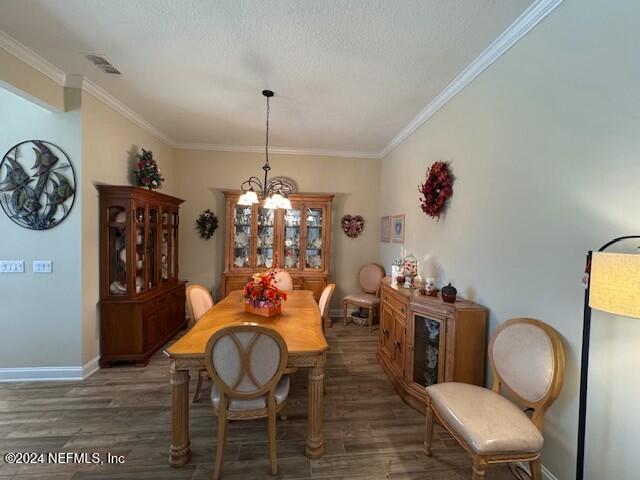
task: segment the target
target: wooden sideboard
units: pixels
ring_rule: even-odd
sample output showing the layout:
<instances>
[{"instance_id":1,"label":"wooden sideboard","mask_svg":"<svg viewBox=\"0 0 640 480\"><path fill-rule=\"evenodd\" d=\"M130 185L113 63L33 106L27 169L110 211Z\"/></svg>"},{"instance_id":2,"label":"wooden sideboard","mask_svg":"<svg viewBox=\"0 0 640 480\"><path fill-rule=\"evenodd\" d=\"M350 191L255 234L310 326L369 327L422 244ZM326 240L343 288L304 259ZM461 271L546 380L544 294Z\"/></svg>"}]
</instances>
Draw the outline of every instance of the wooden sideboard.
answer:
<instances>
[{"instance_id":1,"label":"wooden sideboard","mask_svg":"<svg viewBox=\"0 0 640 480\"><path fill-rule=\"evenodd\" d=\"M179 219L179 206L183 200L137 187L99 185L100 209L100 339L101 349L100 366L104 367L122 361L145 365L152 354L168 341L177 331L186 326L185 307L185 282L179 280L178 243Z\"/></svg>"},{"instance_id":2,"label":"wooden sideboard","mask_svg":"<svg viewBox=\"0 0 640 480\"><path fill-rule=\"evenodd\" d=\"M481 385L485 385L485 373L487 312L485 308L470 301L459 299L454 304L444 303L440 297L421 296L416 290L394 286L387 276L382 283L378 360L404 401L424 413L426 396L425 387L434 383L453 381Z\"/></svg>"},{"instance_id":3,"label":"wooden sideboard","mask_svg":"<svg viewBox=\"0 0 640 480\"><path fill-rule=\"evenodd\" d=\"M289 210L275 209L265 209L261 205L245 206L236 204L241 192L225 191L226 212L225 270L222 274L222 294L224 298L231 291L243 289L254 273L264 271L273 266L276 256L281 267L291 274L295 289L311 290L317 302L329 279L330 269L331 221L331 206L333 195L307 194L294 194L288 195L293 207Z\"/></svg>"}]
</instances>

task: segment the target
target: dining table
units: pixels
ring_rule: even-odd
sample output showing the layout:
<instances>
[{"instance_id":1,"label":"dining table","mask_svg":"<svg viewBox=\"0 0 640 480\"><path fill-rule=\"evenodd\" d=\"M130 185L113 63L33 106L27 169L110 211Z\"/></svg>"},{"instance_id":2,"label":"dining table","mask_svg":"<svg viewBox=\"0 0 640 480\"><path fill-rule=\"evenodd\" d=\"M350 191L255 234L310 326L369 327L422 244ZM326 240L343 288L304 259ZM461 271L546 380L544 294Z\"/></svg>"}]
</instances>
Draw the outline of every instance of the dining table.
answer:
<instances>
[{"instance_id":1,"label":"dining table","mask_svg":"<svg viewBox=\"0 0 640 480\"><path fill-rule=\"evenodd\" d=\"M232 291L222 300L210 308L191 328L186 334L163 351L170 358L170 382L172 386L172 438L169 455L169 463L175 467L181 467L189 462L191 454L189 431L189 389L190 369L205 369L205 349L209 338L221 328L232 324L253 323L271 328L282 336L288 349L287 369L308 369L308 424L305 449L306 456L315 459L320 457L324 454L323 417L323 395L326 355L329 347L323 332L321 314L311 291L296 290L288 293L288 299L282 302L281 314L273 317L263 317L245 311L245 303L242 291Z\"/></svg>"}]
</instances>

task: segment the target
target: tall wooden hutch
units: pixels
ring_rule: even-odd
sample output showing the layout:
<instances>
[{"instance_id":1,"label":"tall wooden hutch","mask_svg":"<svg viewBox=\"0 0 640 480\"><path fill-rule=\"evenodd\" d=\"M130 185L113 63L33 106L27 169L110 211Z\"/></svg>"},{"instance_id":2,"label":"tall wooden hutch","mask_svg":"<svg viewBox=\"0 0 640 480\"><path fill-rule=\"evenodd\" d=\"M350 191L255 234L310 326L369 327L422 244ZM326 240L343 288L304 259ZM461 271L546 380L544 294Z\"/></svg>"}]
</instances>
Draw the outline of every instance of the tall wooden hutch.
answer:
<instances>
[{"instance_id":1,"label":"tall wooden hutch","mask_svg":"<svg viewBox=\"0 0 640 480\"><path fill-rule=\"evenodd\" d=\"M485 308L473 302L460 298L453 304L444 302L440 296L432 297L419 295L415 289L407 289L393 285L388 276L382 283L380 332L378 354L378 360L401 396L406 402L424 414L425 410L426 394L425 387L435 383L448 382L458 382L485 385L485 371L487 312Z\"/></svg>"},{"instance_id":2,"label":"tall wooden hutch","mask_svg":"<svg viewBox=\"0 0 640 480\"><path fill-rule=\"evenodd\" d=\"M178 244L179 206L184 200L136 187L99 185L100 207L100 320L101 366L108 366L115 362L128 361L143 365L147 363L150 356L186 324L185 311L185 283L179 280Z\"/></svg>"},{"instance_id":3,"label":"tall wooden hutch","mask_svg":"<svg viewBox=\"0 0 640 480\"><path fill-rule=\"evenodd\" d=\"M332 195L308 194L289 194L292 210L276 209L265 209L261 205L243 206L236 204L241 193L228 191L225 195L226 203L226 220L227 232L225 246L225 270L222 275L223 296L231 291L242 289L254 273L261 272L274 266L277 257L280 268L287 270L292 276L295 289L311 290L317 301L328 282L330 273L331 213Z\"/></svg>"}]
</instances>

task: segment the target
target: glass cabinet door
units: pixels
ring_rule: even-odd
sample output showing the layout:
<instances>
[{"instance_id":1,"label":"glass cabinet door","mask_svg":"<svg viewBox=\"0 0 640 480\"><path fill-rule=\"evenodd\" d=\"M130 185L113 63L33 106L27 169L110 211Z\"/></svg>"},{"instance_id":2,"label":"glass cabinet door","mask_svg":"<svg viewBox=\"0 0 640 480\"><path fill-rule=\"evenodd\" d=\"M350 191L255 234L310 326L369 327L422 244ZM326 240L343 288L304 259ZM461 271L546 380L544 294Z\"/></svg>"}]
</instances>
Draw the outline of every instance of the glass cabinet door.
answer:
<instances>
[{"instance_id":1,"label":"glass cabinet door","mask_svg":"<svg viewBox=\"0 0 640 480\"><path fill-rule=\"evenodd\" d=\"M175 279L178 277L178 259L177 257L178 247L177 243L178 239L178 216L177 212L172 211L170 215L171 221L170 232L170 252L169 256L170 274L170 278Z\"/></svg>"},{"instance_id":2,"label":"glass cabinet door","mask_svg":"<svg viewBox=\"0 0 640 480\"><path fill-rule=\"evenodd\" d=\"M233 254L232 258L233 268L249 268L251 263L250 257L251 245L252 207L236 205L233 211L234 215L233 222L233 245L232 250Z\"/></svg>"},{"instance_id":3,"label":"glass cabinet door","mask_svg":"<svg viewBox=\"0 0 640 480\"><path fill-rule=\"evenodd\" d=\"M283 248L283 257L279 264L286 269L300 269L301 244L302 207L293 208L285 210L283 218L284 225Z\"/></svg>"},{"instance_id":4,"label":"glass cabinet door","mask_svg":"<svg viewBox=\"0 0 640 480\"><path fill-rule=\"evenodd\" d=\"M305 211L306 237L305 269L316 270L322 270L324 266L324 256L323 231L325 219L324 208L320 207L307 207Z\"/></svg>"},{"instance_id":5,"label":"glass cabinet door","mask_svg":"<svg viewBox=\"0 0 640 480\"><path fill-rule=\"evenodd\" d=\"M412 377L410 380L424 387L443 381L444 373L444 352L445 346L444 323L442 320L430 318L419 314L414 314L414 322L413 343L410 347L413 351Z\"/></svg>"},{"instance_id":6,"label":"glass cabinet door","mask_svg":"<svg viewBox=\"0 0 640 480\"><path fill-rule=\"evenodd\" d=\"M274 248L276 248L275 233L275 209L267 209L259 207L257 211L257 227L256 250L256 267L261 268L270 268L274 266Z\"/></svg>"},{"instance_id":7,"label":"glass cabinet door","mask_svg":"<svg viewBox=\"0 0 640 480\"><path fill-rule=\"evenodd\" d=\"M128 260L127 243L127 209L122 206L112 206L107 209L108 221L108 258L109 266L108 270L109 278L109 294L115 296L123 296L128 294L128 273L127 264Z\"/></svg>"},{"instance_id":8,"label":"glass cabinet door","mask_svg":"<svg viewBox=\"0 0 640 480\"><path fill-rule=\"evenodd\" d=\"M147 275L147 280L149 288L155 288L158 284L159 275L158 268L158 251L157 251L159 220L159 208L152 205L149 209L149 224L147 244L147 256L146 254L148 277Z\"/></svg>"},{"instance_id":9,"label":"glass cabinet door","mask_svg":"<svg viewBox=\"0 0 640 480\"><path fill-rule=\"evenodd\" d=\"M147 250L147 241L148 241L146 233L147 228L147 209L143 206L136 206L135 213L135 231L136 235L135 240L135 269L136 273L135 278L135 290L136 294L144 293L149 287L148 280L144 281L146 276L148 279L148 274L145 274L145 261Z\"/></svg>"},{"instance_id":10,"label":"glass cabinet door","mask_svg":"<svg viewBox=\"0 0 640 480\"><path fill-rule=\"evenodd\" d=\"M170 258L169 254L170 242L170 221L169 212L163 210L161 214L161 279L163 283L169 281L169 274Z\"/></svg>"}]
</instances>

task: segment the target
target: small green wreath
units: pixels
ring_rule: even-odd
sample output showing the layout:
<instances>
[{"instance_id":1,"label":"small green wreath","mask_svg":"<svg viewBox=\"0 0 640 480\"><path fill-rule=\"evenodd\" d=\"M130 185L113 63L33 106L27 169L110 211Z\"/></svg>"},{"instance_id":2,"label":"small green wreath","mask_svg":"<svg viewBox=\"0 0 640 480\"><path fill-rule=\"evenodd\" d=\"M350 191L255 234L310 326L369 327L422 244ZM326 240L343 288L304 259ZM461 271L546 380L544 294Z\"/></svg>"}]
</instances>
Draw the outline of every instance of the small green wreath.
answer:
<instances>
[{"instance_id":1,"label":"small green wreath","mask_svg":"<svg viewBox=\"0 0 640 480\"><path fill-rule=\"evenodd\" d=\"M218 220L215 214L208 209L207 209L197 218L196 223L196 228L198 231L201 238L206 240L210 239L213 235L218 226Z\"/></svg>"}]
</instances>

